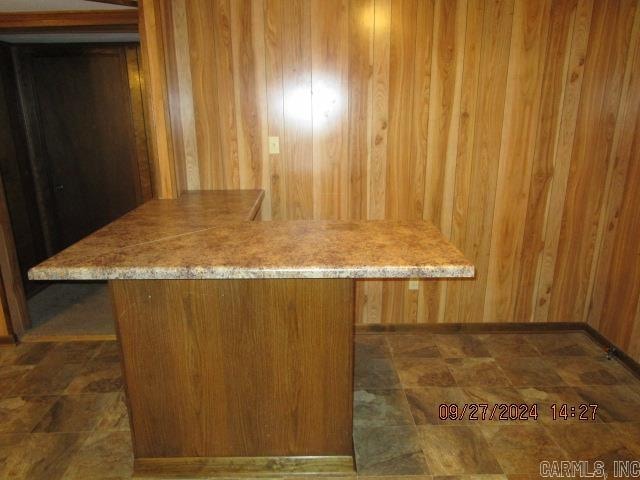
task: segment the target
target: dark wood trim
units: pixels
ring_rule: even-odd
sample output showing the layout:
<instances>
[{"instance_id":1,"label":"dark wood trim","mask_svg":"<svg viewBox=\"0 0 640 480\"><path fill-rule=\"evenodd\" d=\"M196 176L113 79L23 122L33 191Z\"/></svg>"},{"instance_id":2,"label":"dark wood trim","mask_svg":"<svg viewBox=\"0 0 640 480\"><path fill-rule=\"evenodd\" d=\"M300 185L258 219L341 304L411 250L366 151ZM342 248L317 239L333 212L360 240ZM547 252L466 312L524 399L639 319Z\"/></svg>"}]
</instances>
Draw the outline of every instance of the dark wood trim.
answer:
<instances>
[{"instance_id":1,"label":"dark wood trim","mask_svg":"<svg viewBox=\"0 0 640 480\"><path fill-rule=\"evenodd\" d=\"M385 333L417 333L421 332L450 334L457 333L547 333L573 331L582 331L588 334L599 344L603 347L603 352L607 352L612 356L616 357L636 376L640 379L640 364L615 344L607 339L590 325L583 322L515 322L513 323L473 323L463 324L459 323L415 324L394 324L356 325L356 333L380 334Z\"/></svg>"},{"instance_id":2,"label":"dark wood trim","mask_svg":"<svg viewBox=\"0 0 640 480\"><path fill-rule=\"evenodd\" d=\"M124 6L137 8L138 6L138 1L136 0L84 0L92 2L107 4Z\"/></svg>"},{"instance_id":3,"label":"dark wood trim","mask_svg":"<svg viewBox=\"0 0 640 480\"><path fill-rule=\"evenodd\" d=\"M57 31L62 29L66 32L71 31L88 31L100 30L98 31L136 32L138 28L138 10L112 10L74 11L22 12L0 13L0 30L13 32L46 31Z\"/></svg>"},{"instance_id":4,"label":"dark wood trim","mask_svg":"<svg viewBox=\"0 0 640 480\"><path fill-rule=\"evenodd\" d=\"M12 227L3 186L0 180L0 272L10 318L10 322L13 334L20 336L24 331L30 327L30 321L23 284L22 276L16 251Z\"/></svg>"},{"instance_id":5,"label":"dark wood trim","mask_svg":"<svg viewBox=\"0 0 640 480\"><path fill-rule=\"evenodd\" d=\"M0 345L12 345L17 343L15 337L12 335L2 335L4 336L0 336Z\"/></svg>"},{"instance_id":6,"label":"dark wood trim","mask_svg":"<svg viewBox=\"0 0 640 480\"><path fill-rule=\"evenodd\" d=\"M640 363L639 363L620 348L606 338L599 332L592 327L591 325L584 323L583 328L593 339L609 352L610 355L619 359L621 363L625 365L634 375L640 378Z\"/></svg>"},{"instance_id":7,"label":"dark wood trim","mask_svg":"<svg viewBox=\"0 0 640 480\"><path fill-rule=\"evenodd\" d=\"M585 330L584 323L580 322L525 322L521 323L432 323L410 324L369 324L356 325L356 333L377 333L410 332L451 333L537 333L547 331L578 331Z\"/></svg>"},{"instance_id":8,"label":"dark wood trim","mask_svg":"<svg viewBox=\"0 0 640 480\"><path fill-rule=\"evenodd\" d=\"M136 193L139 204L150 200L153 196L152 175L150 167L146 120L145 116L143 84L139 59L139 46L135 45L126 46L124 51L126 66L126 75L129 88L132 124L133 128L130 132L132 136L132 142L135 146L135 155L137 159L137 168L135 173L138 179L136 186Z\"/></svg>"},{"instance_id":9,"label":"dark wood trim","mask_svg":"<svg viewBox=\"0 0 640 480\"><path fill-rule=\"evenodd\" d=\"M266 477L294 475L327 475L356 476L353 456L306 456L278 457L266 456L264 457L194 457L172 458L138 458L134 460L134 477L155 476L181 477L186 475L208 477Z\"/></svg>"}]
</instances>

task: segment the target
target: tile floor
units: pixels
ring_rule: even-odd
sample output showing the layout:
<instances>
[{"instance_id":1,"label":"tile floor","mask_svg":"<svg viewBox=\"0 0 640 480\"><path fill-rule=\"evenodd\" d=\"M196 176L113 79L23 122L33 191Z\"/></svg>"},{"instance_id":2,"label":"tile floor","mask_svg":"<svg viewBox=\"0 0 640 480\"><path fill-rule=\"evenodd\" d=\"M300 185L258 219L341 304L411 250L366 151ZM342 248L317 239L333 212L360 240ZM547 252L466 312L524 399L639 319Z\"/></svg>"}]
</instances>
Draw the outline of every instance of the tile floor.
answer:
<instances>
[{"instance_id":1,"label":"tile floor","mask_svg":"<svg viewBox=\"0 0 640 480\"><path fill-rule=\"evenodd\" d=\"M615 360L607 360L603 351L582 332L533 334L378 334L356 336L355 416L354 435L359 476L415 479L536 479L540 460L603 460L609 469L613 460L640 460L640 381ZM117 345L113 342L90 342L82 343L37 343L0 347L0 479L129 479L132 463L128 419L124 403ZM488 404L486 420L469 420L469 409L461 420L440 420L439 405L444 404ZM552 405L598 404L595 421L552 420ZM538 404L538 419L520 420L516 410L510 420L489 419L493 404Z\"/></svg>"}]
</instances>

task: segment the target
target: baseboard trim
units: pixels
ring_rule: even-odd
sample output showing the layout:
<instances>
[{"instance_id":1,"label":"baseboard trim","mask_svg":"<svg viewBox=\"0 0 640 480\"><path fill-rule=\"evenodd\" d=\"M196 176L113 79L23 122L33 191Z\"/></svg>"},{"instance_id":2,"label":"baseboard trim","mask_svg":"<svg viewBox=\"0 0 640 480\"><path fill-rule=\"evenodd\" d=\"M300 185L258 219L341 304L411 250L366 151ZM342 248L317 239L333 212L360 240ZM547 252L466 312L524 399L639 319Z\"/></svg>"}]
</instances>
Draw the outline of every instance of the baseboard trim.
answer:
<instances>
[{"instance_id":1,"label":"baseboard trim","mask_svg":"<svg viewBox=\"0 0 640 480\"><path fill-rule=\"evenodd\" d=\"M17 343L15 337L12 335L2 335L4 336L0 336L0 344L5 344L12 345Z\"/></svg>"},{"instance_id":2,"label":"baseboard trim","mask_svg":"<svg viewBox=\"0 0 640 480\"><path fill-rule=\"evenodd\" d=\"M416 333L421 332L446 334L451 333L548 333L563 331L583 331L589 335L606 350L610 351L628 369L637 377L640 378L640 364L619 347L607 339L590 325L582 322L512 322L508 323L448 323L426 324L362 324L356 325L356 332L373 334L382 333Z\"/></svg>"},{"instance_id":3,"label":"baseboard trim","mask_svg":"<svg viewBox=\"0 0 640 480\"><path fill-rule=\"evenodd\" d=\"M80 342L103 341L116 341L117 339L116 334L36 334L31 332L27 332L20 338L20 342L27 343L65 342Z\"/></svg>"},{"instance_id":4,"label":"baseboard trim","mask_svg":"<svg viewBox=\"0 0 640 480\"><path fill-rule=\"evenodd\" d=\"M518 322L502 323L494 322L492 323L435 323L413 324L362 324L356 325L356 333L363 333L417 332L446 333L536 333L548 331L552 332L563 331L581 331L585 330L585 324L578 322Z\"/></svg>"},{"instance_id":5,"label":"baseboard trim","mask_svg":"<svg viewBox=\"0 0 640 480\"><path fill-rule=\"evenodd\" d=\"M612 352L612 356L614 356L633 373L636 377L640 378L640 363L631 357L623 350L609 340L591 326L587 324L583 324L583 329L597 342L609 351Z\"/></svg>"},{"instance_id":6,"label":"baseboard trim","mask_svg":"<svg viewBox=\"0 0 640 480\"><path fill-rule=\"evenodd\" d=\"M353 456L306 456L246 457L184 457L162 458L135 458L134 463L134 478L143 478L147 477L158 478L237 477L246 477L255 478L264 477L309 476L320 475L324 478L331 476L356 476Z\"/></svg>"}]
</instances>

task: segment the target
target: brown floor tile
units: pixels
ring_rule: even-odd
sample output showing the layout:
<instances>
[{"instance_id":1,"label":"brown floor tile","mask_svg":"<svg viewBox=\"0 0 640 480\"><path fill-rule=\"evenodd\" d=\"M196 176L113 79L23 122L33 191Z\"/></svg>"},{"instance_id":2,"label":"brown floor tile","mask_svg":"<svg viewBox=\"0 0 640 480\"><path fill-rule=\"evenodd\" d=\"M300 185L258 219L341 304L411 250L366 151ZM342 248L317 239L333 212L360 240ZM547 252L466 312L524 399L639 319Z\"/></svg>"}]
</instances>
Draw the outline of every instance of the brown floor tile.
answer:
<instances>
[{"instance_id":1,"label":"brown floor tile","mask_svg":"<svg viewBox=\"0 0 640 480\"><path fill-rule=\"evenodd\" d=\"M461 388L457 387L425 387L423 388L409 388L405 390L406 395L412 416L417 425L433 425L448 424L453 421L448 419L440 420L440 405L444 404L449 405L454 404L459 407L465 403L465 398ZM459 421L455 420L454 423L467 423L468 420Z\"/></svg>"},{"instance_id":2,"label":"brown floor tile","mask_svg":"<svg viewBox=\"0 0 640 480\"><path fill-rule=\"evenodd\" d=\"M373 358L390 358L391 354L385 335L379 334L372 334L370 335L356 335L355 340L355 352L356 360L367 360Z\"/></svg>"},{"instance_id":3,"label":"brown floor tile","mask_svg":"<svg viewBox=\"0 0 640 480\"><path fill-rule=\"evenodd\" d=\"M14 346L3 347L0 358L0 365L35 365L41 362L51 350L55 344L49 343L21 343L20 345Z\"/></svg>"},{"instance_id":4,"label":"brown floor tile","mask_svg":"<svg viewBox=\"0 0 640 480\"><path fill-rule=\"evenodd\" d=\"M357 390L354 394L354 425L362 427L381 426L391 426L414 425L413 421L405 395L402 390L397 389L395 390Z\"/></svg>"},{"instance_id":5,"label":"brown floor tile","mask_svg":"<svg viewBox=\"0 0 640 480\"><path fill-rule=\"evenodd\" d=\"M22 444L29 436L26 434L0 434L0 478L8 478L7 467L8 460L15 451L22 450Z\"/></svg>"},{"instance_id":6,"label":"brown floor tile","mask_svg":"<svg viewBox=\"0 0 640 480\"><path fill-rule=\"evenodd\" d=\"M576 423L569 425L557 424L548 427L556 443L565 450L571 459L587 461L591 464L596 461L602 461L609 476L613 477L613 460L637 460L638 456L626 446L625 439L610 425L602 423Z\"/></svg>"},{"instance_id":7,"label":"brown floor tile","mask_svg":"<svg viewBox=\"0 0 640 480\"><path fill-rule=\"evenodd\" d=\"M33 430L36 432L81 432L93 430L106 408L115 401L116 393L108 394L95 394L65 395L60 397L38 423Z\"/></svg>"},{"instance_id":8,"label":"brown floor tile","mask_svg":"<svg viewBox=\"0 0 640 480\"><path fill-rule=\"evenodd\" d=\"M535 473L537 474L511 474L506 476L507 480L540 480L543 478L547 478L545 477L541 477L539 473ZM552 477L555 478L562 478L560 477Z\"/></svg>"},{"instance_id":9,"label":"brown floor tile","mask_svg":"<svg viewBox=\"0 0 640 480\"><path fill-rule=\"evenodd\" d=\"M433 477L430 475L384 475L383 479L386 480L433 480ZM381 480L381 476L357 475L358 480Z\"/></svg>"},{"instance_id":10,"label":"brown floor tile","mask_svg":"<svg viewBox=\"0 0 640 480\"><path fill-rule=\"evenodd\" d=\"M118 343L114 341L106 341L102 342L92 360L97 361L106 362L121 363L121 352L120 347Z\"/></svg>"},{"instance_id":11,"label":"brown floor tile","mask_svg":"<svg viewBox=\"0 0 640 480\"><path fill-rule=\"evenodd\" d=\"M494 359L490 358L476 357L469 357L465 358L450 358L445 361L456 382L460 386L509 386L510 382L506 376L502 371Z\"/></svg>"},{"instance_id":12,"label":"brown floor tile","mask_svg":"<svg viewBox=\"0 0 640 480\"><path fill-rule=\"evenodd\" d=\"M126 479L131 477L133 466L133 457L130 433L126 432L94 432L88 437L71 460L69 465L63 477L68 480L83 480L91 478Z\"/></svg>"},{"instance_id":13,"label":"brown floor tile","mask_svg":"<svg viewBox=\"0 0 640 480\"><path fill-rule=\"evenodd\" d=\"M82 368L81 364L66 364L49 365L46 361L38 365L16 382L13 389L13 394L24 395L43 395L62 394Z\"/></svg>"},{"instance_id":14,"label":"brown floor tile","mask_svg":"<svg viewBox=\"0 0 640 480\"><path fill-rule=\"evenodd\" d=\"M539 416L537 422L544 424L555 424L559 421L570 423L582 422L585 420L580 420L579 415L575 417L570 417L566 420L553 419L552 405L556 405L556 414L558 413L562 405L567 405L569 408L576 407L585 402L583 398L575 387L527 387L518 389L519 394L521 395L527 405L537 405L538 414ZM597 417L595 421L600 421Z\"/></svg>"},{"instance_id":15,"label":"brown floor tile","mask_svg":"<svg viewBox=\"0 0 640 480\"><path fill-rule=\"evenodd\" d=\"M489 357L490 354L479 335L461 334L436 334L434 337L436 344L442 356L446 358L465 357Z\"/></svg>"},{"instance_id":16,"label":"brown floor tile","mask_svg":"<svg viewBox=\"0 0 640 480\"><path fill-rule=\"evenodd\" d=\"M526 356L537 356L539 353L536 348L527 341L525 336L518 334L497 333L493 334L483 334L478 336L484 346L491 355L496 358L501 357Z\"/></svg>"},{"instance_id":17,"label":"brown floor tile","mask_svg":"<svg viewBox=\"0 0 640 480\"><path fill-rule=\"evenodd\" d=\"M640 459L640 423L610 423L609 424L616 433L620 435L626 447L630 449L635 454L638 459Z\"/></svg>"},{"instance_id":18,"label":"brown floor tile","mask_svg":"<svg viewBox=\"0 0 640 480\"><path fill-rule=\"evenodd\" d=\"M471 421L472 424L477 425L487 424L493 422L501 424L510 424L525 423L529 420L521 420L521 416L529 413L528 411L523 412L519 409L513 409L509 407L512 405L523 405L524 399L514 387L484 386L479 387L466 387L462 389L464 400L468 405L486 405L486 408L480 406L475 413L476 420Z\"/></svg>"},{"instance_id":19,"label":"brown floor tile","mask_svg":"<svg viewBox=\"0 0 640 480\"><path fill-rule=\"evenodd\" d=\"M52 396L36 396L30 397L27 396L23 397L8 397L0 400L0 433L30 433L56 401L58 397Z\"/></svg>"},{"instance_id":20,"label":"brown floor tile","mask_svg":"<svg viewBox=\"0 0 640 480\"><path fill-rule=\"evenodd\" d=\"M502 471L496 459L489 449L485 439L478 428L466 426L422 426L417 428L422 442L422 446L429 468L434 475L457 474L477 474L481 473L496 474L501 474Z\"/></svg>"},{"instance_id":21,"label":"brown floor tile","mask_svg":"<svg viewBox=\"0 0 640 480\"><path fill-rule=\"evenodd\" d=\"M354 377L354 383L356 389L370 388L375 389L394 389L400 387L400 381L393 363L390 359L382 358L372 358L366 361L356 359Z\"/></svg>"},{"instance_id":22,"label":"brown floor tile","mask_svg":"<svg viewBox=\"0 0 640 480\"><path fill-rule=\"evenodd\" d=\"M430 475L385 475L384 477L376 476L362 475L358 475L357 478L359 480L383 480L381 479L388 480L433 480L433 477Z\"/></svg>"},{"instance_id":23,"label":"brown floor tile","mask_svg":"<svg viewBox=\"0 0 640 480\"><path fill-rule=\"evenodd\" d=\"M71 433L63 434L31 434L22 441L20 448L13 450L6 460L2 478L37 480L56 480L64 478L64 473L68 466L72 457L76 453L82 442L86 438L86 434Z\"/></svg>"},{"instance_id":24,"label":"brown floor tile","mask_svg":"<svg viewBox=\"0 0 640 480\"><path fill-rule=\"evenodd\" d=\"M470 474L468 475L444 475L434 476L432 480L508 480L508 476L501 474Z\"/></svg>"},{"instance_id":25,"label":"brown floor tile","mask_svg":"<svg viewBox=\"0 0 640 480\"><path fill-rule=\"evenodd\" d=\"M434 476L432 480L508 480L508 476L501 474L470 474L468 475L444 475Z\"/></svg>"},{"instance_id":26,"label":"brown floor tile","mask_svg":"<svg viewBox=\"0 0 640 480\"><path fill-rule=\"evenodd\" d=\"M405 388L410 387L443 386L455 386L455 381L444 359L436 358L416 358L402 357L394 360L401 383Z\"/></svg>"},{"instance_id":27,"label":"brown floor tile","mask_svg":"<svg viewBox=\"0 0 640 480\"><path fill-rule=\"evenodd\" d=\"M75 363L76 364L83 364L92 358L98 351L102 344L102 342L61 342L53 344L53 346L43 359L43 361L51 365Z\"/></svg>"},{"instance_id":28,"label":"brown floor tile","mask_svg":"<svg viewBox=\"0 0 640 480\"><path fill-rule=\"evenodd\" d=\"M596 414L598 419L604 422L640 422L640 394L635 392L628 385L611 385L609 386L592 386L576 387L576 390L582 398L584 403L598 405Z\"/></svg>"},{"instance_id":29,"label":"brown floor tile","mask_svg":"<svg viewBox=\"0 0 640 480\"><path fill-rule=\"evenodd\" d=\"M554 366L555 371L562 377L566 384L575 386L584 385L611 385L633 382L633 378L627 370L615 360L610 360L603 356L574 356L566 357L549 357L548 359Z\"/></svg>"},{"instance_id":30,"label":"brown floor tile","mask_svg":"<svg viewBox=\"0 0 640 480\"><path fill-rule=\"evenodd\" d=\"M30 371L35 367L32 365L7 365L5 366L0 364L0 398L6 397L11 395L17 383Z\"/></svg>"},{"instance_id":31,"label":"brown floor tile","mask_svg":"<svg viewBox=\"0 0 640 480\"><path fill-rule=\"evenodd\" d=\"M567 459L566 453L554 443L550 435L541 425L533 424L525 425L486 425L479 427L503 470L507 474L525 473L535 474L539 472L540 462L544 460L550 461Z\"/></svg>"},{"instance_id":32,"label":"brown floor tile","mask_svg":"<svg viewBox=\"0 0 640 480\"><path fill-rule=\"evenodd\" d=\"M440 353L436 345L434 336L430 334L427 333L419 335L389 335L387 338L391 348L392 353L395 358L403 357L422 358L428 358L439 357Z\"/></svg>"},{"instance_id":33,"label":"brown floor tile","mask_svg":"<svg viewBox=\"0 0 640 480\"><path fill-rule=\"evenodd\" d=\"M597 344L584 332L551 332L547 333L527 334L523 337L538 350L542 355L561 356L604 355L604 349Z\"/></svg>"},{"instance_id":34,"label":"brown floor tile","mask_svg":"<svg viewBox=\"0 0 640 480\"><path fill-rule=\"evenodd\" d=\"M502 408L501 404L509 405L514 404L521 405L525 400L514 387L429 387L406 389L406 396L416 425L467 425L474 426L496 422L501 424L524 423L532 420L525 420L511 419L508 407ZM451 412L455 417L440 420L440 407L443 403L449 406L443 413ZM493 415L493 421L491 418L494 405L498 405ZM458 419L464 412L464 419ZM450 410L454 406L458 412ZM478 408L470 406L478 404ZM482 405L488 405L484 409ZM503 414L504 418L499 418Z\"/></svg>"},{"instance_id":35,"label":"brown floor tile","mask_svg":"<svg viewBox=\"0 0 640 480\"><path fill-rule=\"evenodd\" d=\"M496 361L512 384L516 386L562 386L566 385L563 379L554 371L554 367L551 361L541 357L513 357L509 358L499 358Z\"/></svg>"},{"instance_id":36,"label":"brown floor tile","mask_svg":"<svg viewBox=\"0 0 640 480\"><path fill-rule=\"evenodd\" d=\"M85 364L82 369L65 390L66 394L79 393L105 393L118 391L122 390L124 384L122 374L122 369L119 363L115 363L111 361L99 360L91 360Z\"/></svg>"},{"instance_id":37,"label":"brown floor tile","mask_svg":"<svg viewBox=\"0 0 640 480\"><path fill-rule=\"evenodd\" d=\"M105 430L128 431L130 430L130 425L124 392L120 392L115 395L113 399L107 403L102 413L99 418L95 428L97 430Z\"/></svg>"},{"instance_id":38,"label":"brown floor tile","mask_svg":"<svg viewBox=\"0 0 640 480\"><path fill-rule=\"evenodd\" d=\"M354 428L354 440L357 467L359 475L421 475L430 473L426 464L417 432L415 427L380 427Z\"/></svg>"}]
</instances>

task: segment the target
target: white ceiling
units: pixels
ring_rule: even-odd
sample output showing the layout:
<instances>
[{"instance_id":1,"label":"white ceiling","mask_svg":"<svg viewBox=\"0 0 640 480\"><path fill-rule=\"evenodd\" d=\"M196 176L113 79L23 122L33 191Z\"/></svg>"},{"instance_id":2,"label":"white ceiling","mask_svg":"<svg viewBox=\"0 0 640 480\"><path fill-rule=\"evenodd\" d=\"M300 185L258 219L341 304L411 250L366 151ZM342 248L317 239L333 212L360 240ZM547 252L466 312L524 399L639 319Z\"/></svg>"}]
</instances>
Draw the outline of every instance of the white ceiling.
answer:
<instances>
[{"instance_id":1,"label":"white ceiling","mask_svg":"<svg viewBox=\"0 0 640 480\"><path fill-rule=\"evenodd\" d=\"M129 7L105 3L101 3L83 0L0 0L0 12L24 12L47 11L82 10L106 10L129 9L134 7Z\"/></svg>"}]
</instances>

